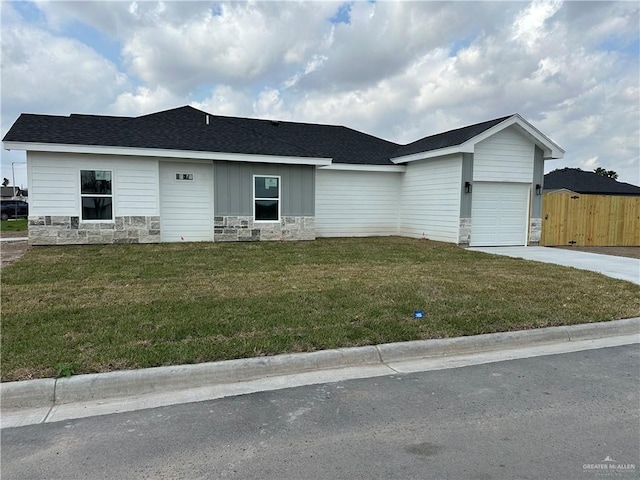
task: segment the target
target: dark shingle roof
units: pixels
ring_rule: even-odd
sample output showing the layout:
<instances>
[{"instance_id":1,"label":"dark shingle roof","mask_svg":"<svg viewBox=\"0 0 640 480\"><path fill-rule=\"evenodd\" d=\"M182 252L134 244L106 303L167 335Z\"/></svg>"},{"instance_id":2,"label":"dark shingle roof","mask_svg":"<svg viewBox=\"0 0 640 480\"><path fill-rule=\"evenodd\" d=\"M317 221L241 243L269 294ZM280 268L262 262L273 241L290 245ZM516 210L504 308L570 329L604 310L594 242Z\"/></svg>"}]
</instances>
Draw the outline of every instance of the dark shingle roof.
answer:
<instances>
[{"instance_id":1,"label":"dark shingle roof","mask_svg":"<svg viewBox=\"0 0 640 480\"><path fill-rule=\"evenodd\" d=\"M206 113L190 107L180 108L134 118L84 115L72 115L68 117L22 114L7 133L3 141L46 143L74 145L126 147L213 152L257 154L306 157L319 157L317 153L298 145L289 144L274 137L265 136L241 127L218 116L209 115L209 125L206 124Z\"/></svg>"},{"instance_id":2,"label":"dark shingle roof","mask_svg":"<svg viewBox=\"0 0 640 480\"><path fill-rule=\"evenodd\" d=\"M307 157L332 158L334 163L381 165L393 165L390 158L425 151L459 145L508 118L504 117L424 138L404 146L342 126L253 119L212 115L189 106L176 108L138 117L122 117L74 114L67 117L44 115L22 114L6 134L3 141L12 142L65 144L72 145L126 147L211 152Z\"/></svg>"},{"instance_id":3,"label":"dark shingle roof","mask_svg":"<svg viewBox=\"0 0 640 480\"><path fill-rule=\"evenodd\" d=\"M507 116L452 130L423 138L401 147L394 153L394 157L404 156L422 152L430 151L453 146L458 146L511 117Z\"/></svg>"},{"instance_id":4,"label":"dark shingle roof","mask_svg":"<svg viewBox=\"0 0 640 480\"><path fill-rule=\"evenodd\" d=\"M228 121L265 136L275 136L282 141L303 146L319 154L317 156L332 158L334 163L393 165L389 159L393 151L397 149L399 145L343 126L339 126L255 119L222 117Z\"/></svg>"},{"instance_id":5,"label":"dark shingle roof","mask_svg":"<svg viewBox=\"0 0 640 480\"><path fill-rule=\"evenodd\" d=\"M640 195L640 187L627 183L619 182L611 178L598 175L592 172L583 171L577 168L564 168L550 172L544 176L544 190L550 190L567 189L577 193L586 194L630 195Z\"/></svg>"}]
</instances>

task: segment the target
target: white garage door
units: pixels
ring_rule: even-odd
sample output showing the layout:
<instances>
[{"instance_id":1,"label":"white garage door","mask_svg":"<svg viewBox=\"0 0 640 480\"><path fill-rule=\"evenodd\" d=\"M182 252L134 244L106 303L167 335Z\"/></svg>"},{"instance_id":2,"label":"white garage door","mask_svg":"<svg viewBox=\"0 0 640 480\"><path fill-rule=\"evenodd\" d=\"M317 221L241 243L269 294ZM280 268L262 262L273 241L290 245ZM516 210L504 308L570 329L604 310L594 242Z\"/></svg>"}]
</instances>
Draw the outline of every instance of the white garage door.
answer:
<instances>
[{"instance_id":1,"label":"white garage door","mask_svg":"<svg viewBox=\"0 0 640 480\"><path fill-rule=\"evenodd\" d=\"M507 183L475 182L473 186L472 199L472 226L470 246L497 246L526 245L529 202L529 184Z\"/></svg>"},{"instance_id":2,"label":"white garage door","mask_svg":"<svg viewBox=\"0 0 640 480\"><path fill-rule=\"evenodd\" d=\"M160 162L160 203L161 225L161 240L165 242L194 241L213 241L213 165L175 162Z\"/></svg>"}]
</instances>

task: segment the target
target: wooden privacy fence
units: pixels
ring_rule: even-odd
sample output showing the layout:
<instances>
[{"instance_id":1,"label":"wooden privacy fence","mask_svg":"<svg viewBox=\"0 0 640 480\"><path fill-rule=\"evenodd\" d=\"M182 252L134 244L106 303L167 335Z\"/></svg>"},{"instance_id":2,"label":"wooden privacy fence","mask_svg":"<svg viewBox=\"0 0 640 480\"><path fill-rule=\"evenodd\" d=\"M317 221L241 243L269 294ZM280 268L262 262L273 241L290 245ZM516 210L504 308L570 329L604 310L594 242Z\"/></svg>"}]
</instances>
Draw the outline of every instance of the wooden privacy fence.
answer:
<instances>
[{"instance_id":1,"label":"wooden privacy fence","mask_svg":"<svg viewBox=\"0 0 640 480\"><path fill-rule=\"evenodd\" d=\"M640 246L640 197L628 196L594 195L584 195L565 191L547 193L543 195L542 210L542 228L541 245L551 246L556 245L597 246Z\"/></svg>"}]
</instances>

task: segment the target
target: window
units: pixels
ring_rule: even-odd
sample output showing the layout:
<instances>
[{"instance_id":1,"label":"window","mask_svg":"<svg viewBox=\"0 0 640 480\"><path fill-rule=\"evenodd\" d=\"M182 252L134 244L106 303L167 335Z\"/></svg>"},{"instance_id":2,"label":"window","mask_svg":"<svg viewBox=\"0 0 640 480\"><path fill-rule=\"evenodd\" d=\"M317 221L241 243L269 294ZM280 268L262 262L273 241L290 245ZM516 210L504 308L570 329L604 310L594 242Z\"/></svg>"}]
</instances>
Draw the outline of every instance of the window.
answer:
<instances>
[{"instance_id":1,"label":"window","mask_svg":"<svg viewBox=\"0 0 640 480\"><path fill-rule=\"evenodd\" d=\"M112 193L112 172L105 170L81 170L80 174L81 178L81 192L82 214L82 220L113 220Z\"/></svg>"},{"instance_id":2,"label":"window","mask_svg":"<svg viewBox=\"0 0 640 480\"><path fill-rule=\"evenodd\" d=\"M280 217L280 176L264 176L254 175L254 221L279 221Z\"/></svg>"}]
</instances>

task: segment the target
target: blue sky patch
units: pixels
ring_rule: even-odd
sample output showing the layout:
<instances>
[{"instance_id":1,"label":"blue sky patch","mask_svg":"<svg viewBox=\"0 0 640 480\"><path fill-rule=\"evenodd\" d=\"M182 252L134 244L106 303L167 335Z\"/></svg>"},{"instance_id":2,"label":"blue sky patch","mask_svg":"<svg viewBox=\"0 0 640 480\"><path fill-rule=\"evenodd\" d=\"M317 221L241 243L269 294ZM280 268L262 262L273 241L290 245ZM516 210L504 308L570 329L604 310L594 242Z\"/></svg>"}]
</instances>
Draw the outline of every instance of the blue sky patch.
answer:
<instances>
[{"instance_id":1,"label":"blue sky patch","mask_svg":"<svg viewBox=\"0 0 640 480\"><path fill-rule=\"evenodd\" d=\"M456 57L459 51L468 48L472 44L476 37L475 34L474 36L458 39L451 43L450 51L449 53L449 57Z\"/></svg>"},{"instance_id":2,"label":"blue sky patch","mask_svg":"<svg viewBox=\"0 0 640 480\"><path fill-rule=\"evenodd\" d=\"M610 52L614 51L616 52L635 57L637 59L640 55L640 39L637 38L631 41L627 41L615 36L610 36L598 45L598 49Z\"/></svg>"},{"instance_id":3,"label":"blue sky patch","mask_svg":"<svg viewBox=\"0 0 640 480\"><path fill-rule=\"evenodd\" d=\"M43 14L39 8L32 2L22 1L16 2L11 2L11 6L15 11L19 13L26 22L35 24L44 23L45 19Z\"/></svg>"},{"instance_id":4,"label":"blue sky patch","mask_svg":"<svg viewBox=\"0 0 640 480\"><path fill-rule=\"evenodd\" d=\"M213 16L222 16L223 12L221 5L217 3L214 3L211 7L210 9Z\"/></svg>"},{"instance_id":5,"label":"blue sky patch","mask_svg":"<svg viewBox=\"0 0 640 480\"><path fill-rule=\"evenodd\" d=\"M89 47L118 66L118 70L123 70L120 52L121 52L121 46L119 42L112 40L87 24L77 22L73 22L62 29L61 34L67 37L75 39Z\"/></svg>"},{"instance_id":6,"label":"blue sky patch","mask_svg":"<svg viewBox=\"0 0 640 480\"><path fill-rule=\"evenodd\" d=\"M340 6L335 14L329 19L334 24L342 23L349 24L351 23L350 17L351 9L351 3L345 3Z\"/></svg>"}]
</instances>

